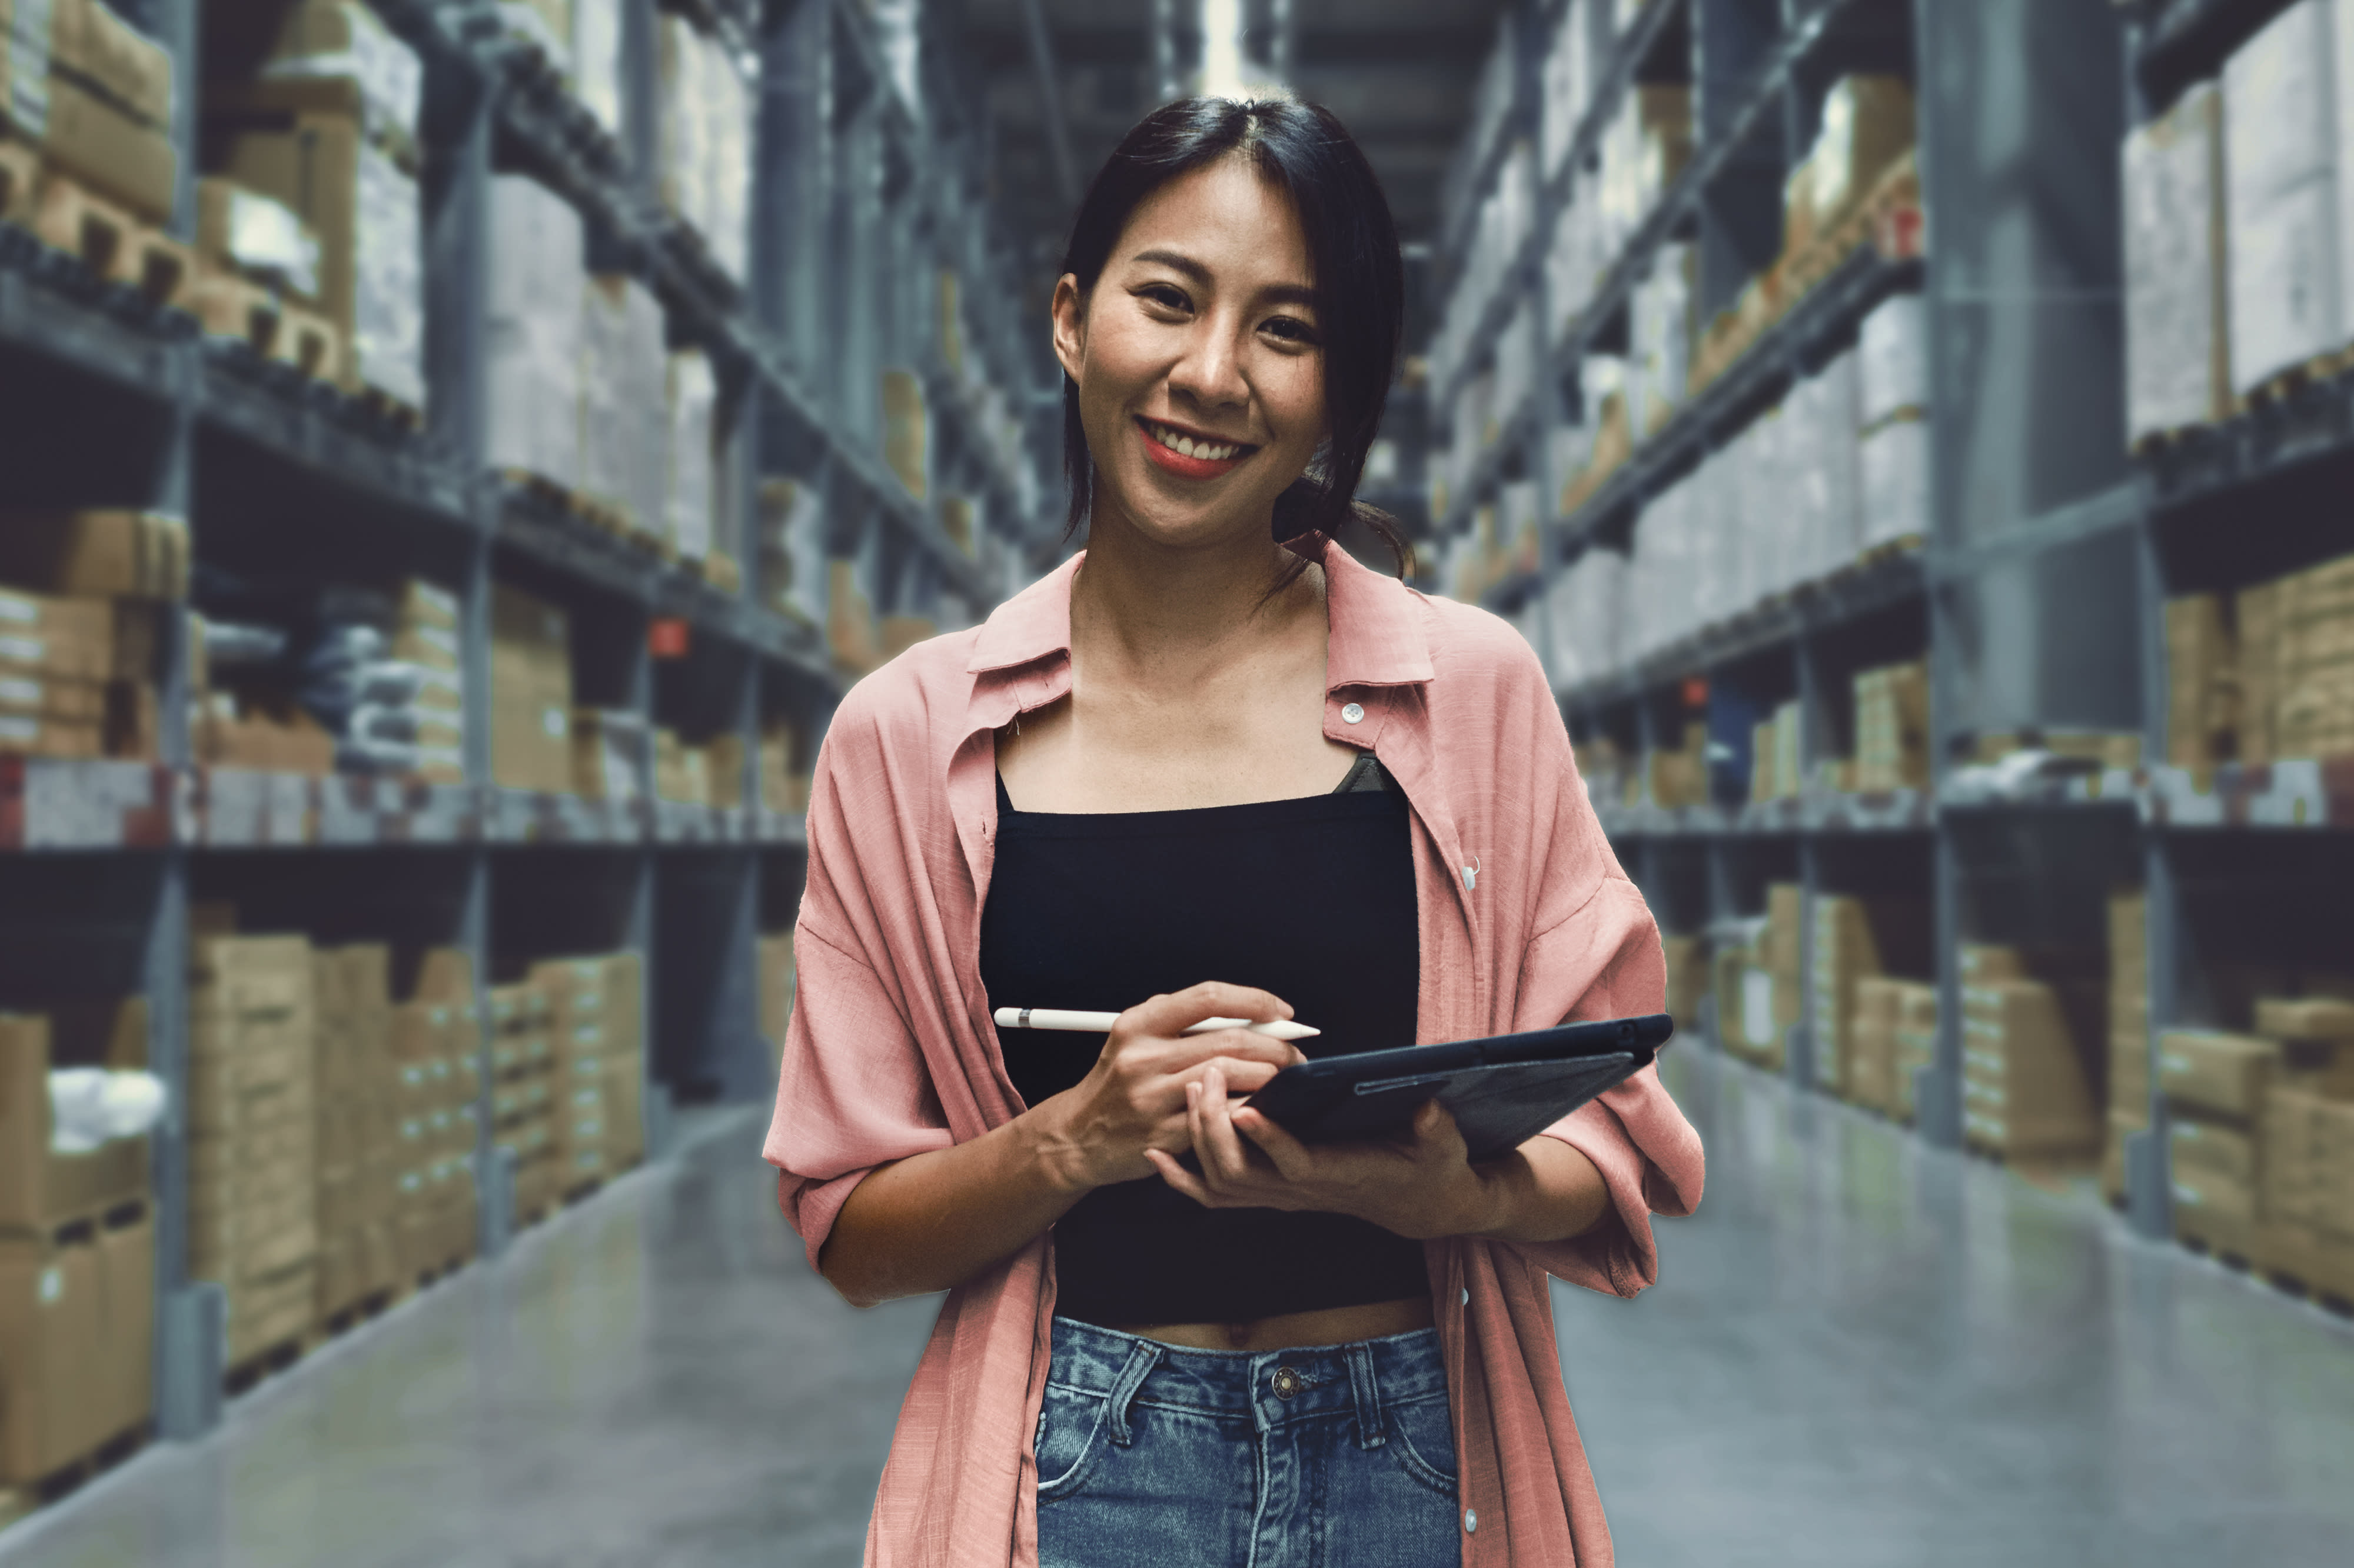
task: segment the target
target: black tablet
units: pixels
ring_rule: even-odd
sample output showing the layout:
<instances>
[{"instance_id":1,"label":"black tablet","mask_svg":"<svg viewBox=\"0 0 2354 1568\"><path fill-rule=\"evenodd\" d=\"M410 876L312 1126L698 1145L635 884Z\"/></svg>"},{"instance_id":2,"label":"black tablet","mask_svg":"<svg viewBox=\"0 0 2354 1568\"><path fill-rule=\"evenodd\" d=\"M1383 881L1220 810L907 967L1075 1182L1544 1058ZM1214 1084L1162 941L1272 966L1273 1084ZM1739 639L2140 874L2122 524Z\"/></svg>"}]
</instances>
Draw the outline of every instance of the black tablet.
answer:
<instances>
[{"instance_id":1,"label":"black tablet","mask_svg":"<svg viewBox=\"0 0 2354 1568\"><path fill-rule=\"evenodd\" d=\"M1514 1034L1320 1058L1285 1068L1246 1101L1305 1143L1324 1143L1376 1138L1405 1129L1422 1104L1435 1097L1452 1112L1474 1161L1508 1151L1647 1065L1674 1033L1671 1016L1657 1015L1575 1023Z\"/></svg>"}]
</instances>

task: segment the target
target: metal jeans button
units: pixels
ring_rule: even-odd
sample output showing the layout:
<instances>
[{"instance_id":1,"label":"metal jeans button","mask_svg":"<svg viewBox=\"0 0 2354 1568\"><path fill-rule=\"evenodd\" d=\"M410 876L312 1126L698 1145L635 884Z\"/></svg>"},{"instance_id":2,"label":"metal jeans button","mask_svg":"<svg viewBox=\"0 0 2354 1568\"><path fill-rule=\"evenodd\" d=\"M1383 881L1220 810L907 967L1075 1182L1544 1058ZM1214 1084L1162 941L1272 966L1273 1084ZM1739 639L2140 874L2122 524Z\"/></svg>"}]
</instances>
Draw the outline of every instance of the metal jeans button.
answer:
<instances>
[{"instance_id":1,"label":"metal jeans button","mask_svg":"<svg viewBox=\"0 0 2354 1568\"><path fill-rule=\"evenodd\" d=\"M1288 1366L1277 1369L1273 1375L1272 1382L1273 1390L1279 1398L1288 1400L1295 1396L1304 1385L1301 1375Z\"/></svg>"}]
</instances>

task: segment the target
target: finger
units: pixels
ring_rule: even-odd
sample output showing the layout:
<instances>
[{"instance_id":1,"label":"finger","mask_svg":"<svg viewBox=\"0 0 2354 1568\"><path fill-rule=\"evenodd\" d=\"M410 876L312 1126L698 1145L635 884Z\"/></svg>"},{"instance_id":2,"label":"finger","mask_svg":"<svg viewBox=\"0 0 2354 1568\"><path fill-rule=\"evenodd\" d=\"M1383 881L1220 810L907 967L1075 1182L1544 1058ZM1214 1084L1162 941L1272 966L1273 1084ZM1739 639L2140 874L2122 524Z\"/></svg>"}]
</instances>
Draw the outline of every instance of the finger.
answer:
<instances>
[{"instance_id":1,"label":"finger","mask_svg":"<svg viewBox=\"0 0 2354 1568\"><path fill-rule=\"evenodd\" d=\"M1246 1107L1233 1114L1232 1124L1267 1153L1273 1165L1288 1180L1296 1180L1304 1174L1315 1158L1307 1147L1273 1119L1254 1109Z\"/></svg>"},{"instance_id":2,"label":"finger","mask_svg":"<svg viewBox=\"0 0 2354 1568\"><path fill-rule=\"evenodd\" d=\"M1148 1149L1145 1155L1169 1186L1205 1207L1216 1207L1212 1194L1195 1176L1186 1171L1168 1152L1156 1149Z\"/></svg>"},{"instance_id":3,"label":"finger","mask_svg":"<svg viewBox=\"0 0 2354 1568\"><path fill-rule=\"evenodd\" d=\"M1138 1032L1165 1038L1178 1036L1185 1028L1212 1017L1240 1017L1260 1022L1291 1018L1293 1010L1278 997L1262 990L1214 981L1201 983L1176 993L1153 997L1123 1013L1121 1022Z\"/></svg>"},{"instance_id":4,"label":"finger","mask_svg":"<svg viewBox=\"0 0 2354 1568\"><path fill-rule=\"evenodd\" d=\"M1206 1174L1213 1170L1223 1183L1233 1184L1246 1181L1252 1174L1247 1150L1233 1125L1233 1107L1226 1094L1223 1073L1214 1066L1199 1095L1201 1128L1205 1143L1202 1156Z\"/></svg>"}]
</instances>

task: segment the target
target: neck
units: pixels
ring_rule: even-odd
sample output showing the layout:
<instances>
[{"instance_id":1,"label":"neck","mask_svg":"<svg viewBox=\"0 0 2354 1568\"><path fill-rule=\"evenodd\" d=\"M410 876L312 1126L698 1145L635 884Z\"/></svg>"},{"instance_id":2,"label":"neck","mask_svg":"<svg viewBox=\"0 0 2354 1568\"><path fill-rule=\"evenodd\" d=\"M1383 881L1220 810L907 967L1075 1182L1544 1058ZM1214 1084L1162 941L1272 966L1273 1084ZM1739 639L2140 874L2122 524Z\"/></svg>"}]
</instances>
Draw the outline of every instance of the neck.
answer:
<instances>
[{"instance_id":1,"label":"neck","mask_svg":"<svg viewBox=\"0 0 2354 1568\"><path fill-rule=\"evenodd\" d=\"M1109 514L1091 524L1085 559L1073 587L1071 609L1073 641L1132 662L1160 667L1165 673L1262 636L1280 634L1304 610L1321 608L1313 572L1270 599L1267 589L1293 556L1270 537L1271 521L1231 542L1178 548L1150 540L1123 518Z\"/></svg>"}]
</instances>

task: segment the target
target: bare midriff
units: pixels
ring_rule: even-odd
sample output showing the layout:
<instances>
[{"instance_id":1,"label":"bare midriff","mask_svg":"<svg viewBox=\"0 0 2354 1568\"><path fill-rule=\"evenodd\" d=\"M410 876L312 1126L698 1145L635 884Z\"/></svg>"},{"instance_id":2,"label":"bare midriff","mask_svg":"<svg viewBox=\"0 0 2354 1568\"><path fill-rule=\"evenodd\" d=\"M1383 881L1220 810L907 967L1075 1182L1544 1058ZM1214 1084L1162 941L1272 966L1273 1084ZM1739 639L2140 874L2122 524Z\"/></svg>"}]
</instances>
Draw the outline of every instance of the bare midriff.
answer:
<instances>
[{"instance_id":1,"label":"bare midriff","mask_svg":"<svg viewBox=\"0 0 2354 1568\"><path fill-rule=\"evenodd\" d=\"M1116 1330L1182 1347L1211 1351L1251 1352L1347 1343L1431 1328L1435 1320L1428 1297L1415 1298L1275 1316L1239 1323L1110 1324Z\"/></svg>"}]
</instances>

